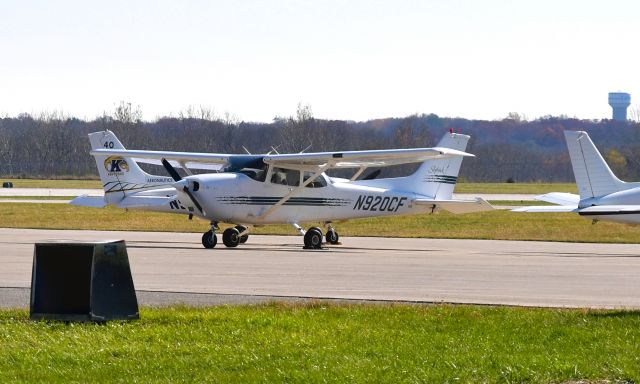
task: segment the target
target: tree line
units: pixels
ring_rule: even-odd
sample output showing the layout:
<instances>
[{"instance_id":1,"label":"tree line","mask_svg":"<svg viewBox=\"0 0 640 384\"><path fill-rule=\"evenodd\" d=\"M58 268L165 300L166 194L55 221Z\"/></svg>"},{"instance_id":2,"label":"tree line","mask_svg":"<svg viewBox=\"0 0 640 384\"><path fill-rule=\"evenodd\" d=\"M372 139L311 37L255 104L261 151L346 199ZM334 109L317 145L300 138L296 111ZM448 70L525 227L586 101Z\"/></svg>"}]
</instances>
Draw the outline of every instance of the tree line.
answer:
<instances>
[{"instance_id":1,"label":"tree line","mask_svg":"<svg viewBox=\"0 0 640 384\"><path fill-rule=\"evenodd\" d=\"M550 116L526 122L513 113L503 120L487 121L440 117L434 114L419 114L401 118L380 119L361 122L315 119L309 106L299 105L295 115L275 118L268 123L238 121L229 115L218 116L206 108L191 108L177 116L159 118L154 121L142 121L140 110L122 102L113 112L88 121L54 112L33 116L29 114L0 118L0 176L10 178L97 178L96 164L89 152L88 133L107 129L113 131L127 148L137 149L227 153L253 153L280 152L356 150L435 146L442 135L450 130L472 136L467 150L477 157L464 159L460 176L463 180L479 182L532 182L572 182L573 176L562 131L567 130L584 130L588 132L617 175L626 180L640 180L640 124L615 122L610 120L593 121ZM415 165L384 168L380 177L392 177L410 173Z\"/></svg>"}]
</instances>

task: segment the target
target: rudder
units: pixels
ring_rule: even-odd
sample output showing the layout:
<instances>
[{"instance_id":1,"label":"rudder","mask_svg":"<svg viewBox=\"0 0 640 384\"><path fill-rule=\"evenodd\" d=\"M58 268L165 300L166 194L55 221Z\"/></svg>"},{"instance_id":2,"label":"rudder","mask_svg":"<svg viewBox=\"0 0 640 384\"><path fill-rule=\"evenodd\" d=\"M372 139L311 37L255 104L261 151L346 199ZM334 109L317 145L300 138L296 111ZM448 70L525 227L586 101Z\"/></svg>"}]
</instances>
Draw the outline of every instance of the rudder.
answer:
<instances>
[{"instance_id":1,"label":"rudder","mask_svg":"<svg viewBox=\"0 0 640 384\"><path fill-rule=\"evenodd\" d=\"M424 162L412 176L414 183L413 189L416 193L439 200L448 200L452 198L453 193L463 158L462 156L453 156L440 159L428 160ZM466 148L470 136L462 134L452 133L446 133L439 142L436 148L445 148L458 150L464 152Z\"/></svg>"},{"instance_id":2,"label":"rudder","mask_svg":"<svg viewBox=\"0 0 640 384\"><path fill-rule=\"evenodd\" d=\"M94 155L99 173L105 193L105 199L108 203L112 203L122 200L127 194L140 191L145 189L156 188L160 185L165 185L168 183L158 183L151 180L154 176L150 175L141 169L134 159L117 155L113 156L98 154ZM105 131L90 133L89 137L92 149L124 149L124 147L112 131L107 130Z\"/></svg>"},{"instance_id":3,"label":"rudder","mask_svg":"<svg viewBox=\"0 0 640 384\"><path fill-rule=\"evenodd\" d=\"M593 198L616 192L625 189L625 183L617 178L613 173L587 133L583 131L564 131L568 149L576 182L581 199Z\"/></svg>"}]
</instances>

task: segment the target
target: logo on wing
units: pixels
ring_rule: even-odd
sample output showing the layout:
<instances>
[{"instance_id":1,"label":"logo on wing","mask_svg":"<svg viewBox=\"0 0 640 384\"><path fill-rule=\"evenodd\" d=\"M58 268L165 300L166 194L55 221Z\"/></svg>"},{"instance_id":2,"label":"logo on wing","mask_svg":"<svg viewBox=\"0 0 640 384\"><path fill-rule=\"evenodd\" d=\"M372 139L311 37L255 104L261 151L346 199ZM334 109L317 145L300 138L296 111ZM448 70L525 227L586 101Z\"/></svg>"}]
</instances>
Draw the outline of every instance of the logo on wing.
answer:
<instances>
[{"instance_id":1,"label":"logo on wing","mask_svg":"<svg viewBox=\"0 0 640 384\"><path fill-rule=\"evenodd\" d=\"M109 156L104 162L105 169L111 174L122 174L129 171L129 166L127 162L124 158L117 156Z\"/></svg>"}]
</instances>

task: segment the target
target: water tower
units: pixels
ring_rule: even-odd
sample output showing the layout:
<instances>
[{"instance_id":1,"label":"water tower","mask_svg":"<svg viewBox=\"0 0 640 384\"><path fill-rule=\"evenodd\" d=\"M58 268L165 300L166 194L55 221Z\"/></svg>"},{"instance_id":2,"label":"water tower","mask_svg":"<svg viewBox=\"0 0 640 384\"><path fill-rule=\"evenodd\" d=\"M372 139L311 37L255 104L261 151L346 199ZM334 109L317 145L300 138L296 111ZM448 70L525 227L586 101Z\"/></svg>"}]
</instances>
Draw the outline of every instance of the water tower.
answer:
<instances>
[{"instance_id":1,"label":"water tower","mask_svg":"<svg viewBox=\"0 0 640 384\"><path fill-rule=\"evenodd\" d=\"M627 121L627 109L630 104L631 99L630 94L626 93L618 92L613 92L608 94L608 100L609 104L612 108L612 119L618 121Z\"/></svg>"}]
</instances>

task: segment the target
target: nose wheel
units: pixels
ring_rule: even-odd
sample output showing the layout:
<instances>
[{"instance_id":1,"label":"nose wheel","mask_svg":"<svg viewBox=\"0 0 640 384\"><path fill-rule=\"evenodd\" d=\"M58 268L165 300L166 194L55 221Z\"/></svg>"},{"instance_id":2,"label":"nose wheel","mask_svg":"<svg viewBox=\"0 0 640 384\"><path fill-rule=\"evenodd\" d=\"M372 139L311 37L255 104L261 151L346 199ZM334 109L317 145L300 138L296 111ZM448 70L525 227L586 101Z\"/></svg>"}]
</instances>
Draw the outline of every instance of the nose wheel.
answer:
<instances>
[{"instance_id":1,"label":"nose wheel","mask_svg":"<svg viewBox=\"0 0 640 384\"><path fill-rule=\"evenodd\" d=\"M217 237L214 232L211 230L206 232L205 232L202 237L202 243L205 248L210 249L214 248L216 246L217 242Z\"/></svg>"}]
</instances>

